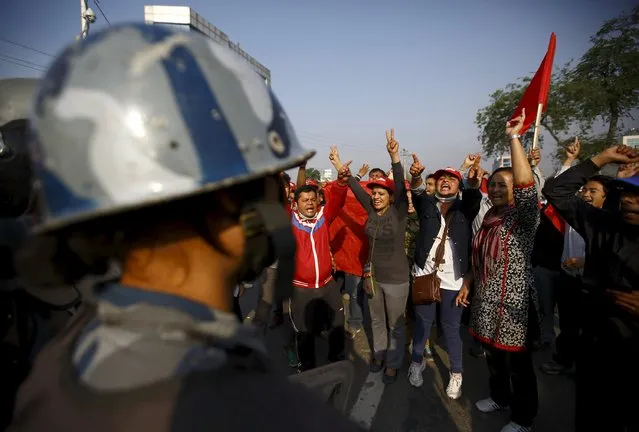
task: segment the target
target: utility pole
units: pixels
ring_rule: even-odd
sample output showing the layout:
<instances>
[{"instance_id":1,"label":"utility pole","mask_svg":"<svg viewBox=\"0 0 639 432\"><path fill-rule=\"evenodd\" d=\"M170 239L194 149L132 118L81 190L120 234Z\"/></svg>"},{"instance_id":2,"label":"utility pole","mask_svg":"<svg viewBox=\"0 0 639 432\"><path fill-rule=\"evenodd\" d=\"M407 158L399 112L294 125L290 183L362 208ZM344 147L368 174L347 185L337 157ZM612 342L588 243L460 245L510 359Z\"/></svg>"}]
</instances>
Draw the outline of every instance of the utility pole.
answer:
<instances>
[{"instance_id":1,"label":"utility pole","mask_svg":"<svg viewBox=\"0 0 639 432\"><path fill-rule=\"evenodd\" d=\"M96 21L96 16L94 12L88 5L88 0L80 0L81 8L81 34L76 38L81 39L85 39L88 34L90 25Z\"/></svg>"},{"instance_id":2,"label":"utility pole","mask_svg":"<svg viewBox=\"0 0 639 432\"><path fill-rule=\"evenodd\" d=\"M408 179L409 170L410 166L412 163L411 161L412 157L410 152L404 148L400 149L400 153L402 165L404 169L404 179Z\"/></svg>"}]
</instances>

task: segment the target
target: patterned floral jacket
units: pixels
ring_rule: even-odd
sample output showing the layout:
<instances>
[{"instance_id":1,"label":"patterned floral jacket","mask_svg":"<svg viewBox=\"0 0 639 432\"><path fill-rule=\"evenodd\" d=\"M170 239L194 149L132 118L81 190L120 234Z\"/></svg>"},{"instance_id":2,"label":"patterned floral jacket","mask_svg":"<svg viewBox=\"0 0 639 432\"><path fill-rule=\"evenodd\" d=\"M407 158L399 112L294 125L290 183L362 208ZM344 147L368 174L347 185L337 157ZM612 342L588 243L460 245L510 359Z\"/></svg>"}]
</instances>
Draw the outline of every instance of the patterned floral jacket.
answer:
<instances>
[{"instance_id":1,"label":"patterned floral jacket","mask_svg":"<svg viewBox=\"0 0 639 432\"><path fill-rule=\"evenodd\" d=\"M471 333L476 339L500 349L508 351L525 351L526 347L530 311L538 311L537 293L533 279L531 257L537 227L540 219L537 192L534 183L523 186L516 186L514 190L515 204L515 211L504 218L499 233L501 253L499 259L486 274L482 274L484 268L483 263L473 262L475 274L475 292L471 307ZM531 300L535 307L530 310Z\"/></svg>"}]
</instances>

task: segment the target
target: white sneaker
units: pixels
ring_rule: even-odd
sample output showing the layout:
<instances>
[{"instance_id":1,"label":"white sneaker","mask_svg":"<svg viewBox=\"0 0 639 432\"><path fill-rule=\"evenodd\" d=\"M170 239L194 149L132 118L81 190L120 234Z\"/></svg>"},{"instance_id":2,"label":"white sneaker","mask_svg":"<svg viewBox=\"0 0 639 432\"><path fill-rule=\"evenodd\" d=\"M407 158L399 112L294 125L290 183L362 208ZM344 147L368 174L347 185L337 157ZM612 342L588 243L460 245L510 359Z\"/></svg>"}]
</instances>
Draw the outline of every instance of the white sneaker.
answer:
<instances>
[{"instance_id":1,"label":"white sneaker","mask_svg":"<svg viewBox=\"0 0 639 432\"><path fill-rule=\"evenodd\" d=\"M516 423L511 421L505 426L501 429L501 432L530 432L533 430L532 427L528 427L522 426Z\"/></svg>"},{"instance_id":2,"label":"white sneaker","mask_svg":"<svg viewBox=\"0 0 639 432\"><path fill-rule=\"evenodd\" d=\"M425 366L423 361L420 363L411 362L408 373L408 378L411 385L415 387L421 387L423 384L423 373Z\"/></svg>"},{"instance_id":3,"label":"white sneaker","mask_svg":"<svg viewBox=\"0 0 639 432\"><path fill-rule=\"evenodd\" d=\"M450 373L450 377L448 385L446 391L447 396L452 399L456 399L460 398L462 393L461 389L462 385L462 373Z\"/></svg>"},{"instance_id":4,"label":"white sneaker","mask_svg":"<svg viewBox=\"0 0 639 432\"><path fill-rule=\"evenodd\" d=\"M480 400L475 403L477 409L482 412L486 413L490 413L503 410L508 409L508 406L502 406L496 403L491 397L484 399Z\"/></svg>"}]
</instances>

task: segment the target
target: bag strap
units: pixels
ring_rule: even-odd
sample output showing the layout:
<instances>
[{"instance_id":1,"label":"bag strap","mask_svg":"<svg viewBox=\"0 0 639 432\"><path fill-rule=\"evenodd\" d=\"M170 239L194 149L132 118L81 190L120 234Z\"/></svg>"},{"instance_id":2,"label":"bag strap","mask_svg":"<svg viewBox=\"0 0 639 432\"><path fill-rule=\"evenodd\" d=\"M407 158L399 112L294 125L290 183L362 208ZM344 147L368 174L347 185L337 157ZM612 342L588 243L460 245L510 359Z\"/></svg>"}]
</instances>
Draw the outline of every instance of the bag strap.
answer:
<instances>
[{"instance_id":1,"label":"bag strap","mask_svg":"<svg viewBox=\"0 0 639 432\"><path fill-rule=\"evenodd\" d=\"M445 224L441 240L436 250L434 267L435 269L434 273L436 274L441 263L443 259L445 248L446 241L450 223L453 213L449 211L445 218Z\"/></svg>"},{"instance_id":2,"label":"bag strap","mask_svg":"<svg viewBox=\"0 0 639 432\"><path fill-rule=\"evenodd\" d=\"M373 274L373 270L372 259L374 251L375 245L376 237L380 224L380 219L378 214L377 217L377 223L375 231L373 237L371 248L369 255L368 262L368 273Z\"/></svg>"}]
</instances>

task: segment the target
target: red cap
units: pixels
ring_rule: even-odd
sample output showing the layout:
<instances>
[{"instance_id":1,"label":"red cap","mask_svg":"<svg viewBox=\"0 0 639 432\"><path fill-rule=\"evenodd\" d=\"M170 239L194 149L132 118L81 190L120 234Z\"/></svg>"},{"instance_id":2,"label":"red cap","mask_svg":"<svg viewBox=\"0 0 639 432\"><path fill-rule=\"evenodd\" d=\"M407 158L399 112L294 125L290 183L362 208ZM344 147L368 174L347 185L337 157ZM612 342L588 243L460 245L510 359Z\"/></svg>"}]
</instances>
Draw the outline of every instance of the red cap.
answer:
<instances>
[{"instance_id":1,"label":"red cap","mask_svg":"<svg viewBox=\"0 0 639 432\"><path fill-rule=\"evenodd\" d=\"M318 185L318 184L315 180L311 179L307 179L306 181L306 185L309 185L317 187Z\"/></svg>"},{"instance_id":2,"label":"red cap","mask_svg":"<svg viewBox=\"0 0 639 432\"><path fill-rule=\"evenodd\" d=\"M461 182L463 181L462 176L460 172L451 167L446 167L448 168L441 169L436 171L433 175L434 179L437 181L442 175L447 174L453 175L455 177Z\"/></svg>"},{"instance_id":3,"label":"red cap","mask_svg":"<svg viewBox=\"0 0 639 432\"><path fill-rule=\"evenodd\" d=\"M296 188L296 184L294 182L290 182L289 185L290 190L294 191Z\"/></svg>"},{"instance_id":4,"label":"red cap","mask_svg":"<svg viewBox=\"0 0 639 432\"><path fill-rule=\"evenodd\" d=\"M394 193L394 180L384 177L386 178L380 178L376 180L368 182L366 186L367 188L371 189L375 187L381 187L387 190L391 193Z\"/></svg>"}]
</instances>

